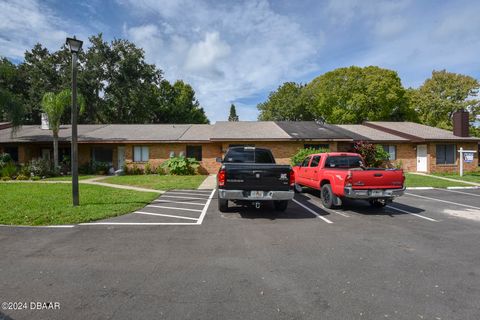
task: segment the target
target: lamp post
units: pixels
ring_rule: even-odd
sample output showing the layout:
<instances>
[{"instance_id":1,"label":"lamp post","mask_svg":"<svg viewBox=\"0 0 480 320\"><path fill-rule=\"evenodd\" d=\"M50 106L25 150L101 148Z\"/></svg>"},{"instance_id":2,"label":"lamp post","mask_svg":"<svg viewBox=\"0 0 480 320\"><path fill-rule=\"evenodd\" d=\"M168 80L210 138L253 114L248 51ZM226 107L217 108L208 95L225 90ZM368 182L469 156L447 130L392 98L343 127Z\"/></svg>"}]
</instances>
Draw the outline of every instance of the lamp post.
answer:
<instances>
[{"instance_id":1,"label":"lamp post","mask_svg":"<svg viewBox=\"0 0 480 320\"><path fill-rule=\"evenodd\" d=\"M77 57L78 53L82 46L83 42L74 38L67 38L66 43L69 47L72 54L72 83L71 124L72 128L71 143L71 157L72 191L73 205L78 207L79 203L79 194L78 171L78 155L77 132L77 63Z\"/></svg>"}]
</instances>

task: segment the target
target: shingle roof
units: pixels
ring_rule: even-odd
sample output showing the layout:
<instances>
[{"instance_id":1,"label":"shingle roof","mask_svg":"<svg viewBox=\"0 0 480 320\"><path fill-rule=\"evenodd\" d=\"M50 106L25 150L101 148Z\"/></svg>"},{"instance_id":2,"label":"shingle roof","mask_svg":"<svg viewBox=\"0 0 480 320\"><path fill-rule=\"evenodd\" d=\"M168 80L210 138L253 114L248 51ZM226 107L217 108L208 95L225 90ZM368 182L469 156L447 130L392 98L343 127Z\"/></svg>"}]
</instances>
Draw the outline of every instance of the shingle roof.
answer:
<instances>
[{"instance_id":1,"label":"shingle roof","mask_svg":"<svg viewBox=\"0 0 480 320\"><path fill-rule=\"evenodd\" d=\"M152 124L143 124L137 125L119 124L113 125L78 125L78 142L84 142L107 141L174 141L179 139L192 125ZM11 129L0 130L0 142L4 143L13 142L45 142L52 141L52 131L42 129L37 125L26 125L21 127L16 131L15 136L11 137ZM71 141L71 125L62 125L59 134L59 141Z\"/></svg>"},{"instance_id":2,"label":"shingle roof","mask_svg":"<svg viewBox=\"0 0 480 320\"><path fill-rule=\"evenodd\" d=\"M305 140L303 139L320 140L352 140L349 136L335 129L330 126L317 123L313 121L276 121L276 124L287 133L294 139L298 139Z\"/></svg>"},{"instance_id":3,"label":"shingle roof","mask_svg":"<svg viewBox=\"0 0 480 320\"><path fill-rule=\"evenodd\" d=\"M184 133L179 139L181 141L209 141L213 133L213 125L205 124L193 124Z\"/></svg>"},{"instance_id":4,"label":"shingle roof","mask_svg":"<svg viewBox=\"0 0 480 320\"><path fill-rule=\"evenodd\" d=\"M373 128L364 125L356 124L347 124L343 125L334 125L337 127L346 131L350 133L353 139L358 140L386 141L406 142L408 139L395 135Z\"/></svg>"},{"instance_id":5,"label":"shingle roof","mask_svg":"<svg viewBox=\"0 0 480 320\"><path fill-rule=\"evenodd\" d=\"M378 121L373 122L365 122L365 125L369 127L379 129L383 131L387 131L395 135L398 135L406 138L410 140L415 140L416 137L419 140L461 140L478 141L480 138L470 137L462 137L456 136L450 131L417 123L411 122L396 122Z\"/></svg>"},{"instance_id":6,"label":"shingle roof","mask_svg":"<svg viewBox=\"0 0 480 320\"><path fill-rule=\"evenodd\" d=\"M242 140L288 140L292 138L274 122L270 121L256 122L258 121L247 121L235 122L221 121L215 123L213 130L212 140L225 140L229 141Z\"/></svg>"}]
</instances>

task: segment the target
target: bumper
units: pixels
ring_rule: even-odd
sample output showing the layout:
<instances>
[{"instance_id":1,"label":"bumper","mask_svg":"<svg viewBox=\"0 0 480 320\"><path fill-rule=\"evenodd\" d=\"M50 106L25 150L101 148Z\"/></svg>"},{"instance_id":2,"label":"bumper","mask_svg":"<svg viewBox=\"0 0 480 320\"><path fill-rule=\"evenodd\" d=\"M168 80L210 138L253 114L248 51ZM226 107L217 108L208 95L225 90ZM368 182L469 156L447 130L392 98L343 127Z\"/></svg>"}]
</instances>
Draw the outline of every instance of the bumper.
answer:
<instances>
[{"instance_id":1,"label":"bumper","mask_svg":"<svg viewBox=\"0 0 480 320\"><path fill-rule=\"evenodd\" d=\"M241 190L225 190L219 189L218 194L219 198L221 199L236 200L257 201L280 200L289 200L293 199L294 195L294 191L264 191L264 197L254 197L250 196L250 192Z\"/></svg>"},{"instance_id":2,"label":"bumper","mask_svg":"<svg viewBox=\"0 0 480 320\"><path fill-rule=\"evenodd\" d=\"M375 189L365 190L353 189L350 187L344 187L344 197L352 199L371 199L392 198L404 195L405 187L401 189L380 189L382 190Z\"/></svg>"}]
</instances>

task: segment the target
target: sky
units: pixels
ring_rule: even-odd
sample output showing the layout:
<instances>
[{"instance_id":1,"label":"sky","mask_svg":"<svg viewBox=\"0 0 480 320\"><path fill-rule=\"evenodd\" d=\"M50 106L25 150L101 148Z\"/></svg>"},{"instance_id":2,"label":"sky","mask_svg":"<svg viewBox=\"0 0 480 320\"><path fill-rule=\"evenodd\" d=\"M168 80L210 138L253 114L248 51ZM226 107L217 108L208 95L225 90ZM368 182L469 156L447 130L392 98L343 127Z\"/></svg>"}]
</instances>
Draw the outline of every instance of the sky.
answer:
<instances>
[{"instance_id":1,"label":"sky","mask_svg":"<svg viewBox=\"0 0 480 320\"><path fill-rule=\"evenodd\" d=\"M375 65L397 71L405 87L419 87L431 74L432 70L445 70L470 75L480 80L480 1L400 0L395 1L365 0L276 0L226 1L192 0L92 0L81 1L60 0L0 0L0 55L18 63L23 60L24 52L39 42L52 51L59 50L67 36L75 35L85 41L84 46L88 46L88 37L102 32L106 40L117 38L127 39L144 49L147 62L156 64L164 73L164 77L170 81L181 79L192 85L211 122L228 119L229 105L235 103L240 120L256 120L258 113L256 105L266 100L270 92L275 90L284 82L291 81L307 83L319 75L339 67Z\"/></svg>"}]
</instances>

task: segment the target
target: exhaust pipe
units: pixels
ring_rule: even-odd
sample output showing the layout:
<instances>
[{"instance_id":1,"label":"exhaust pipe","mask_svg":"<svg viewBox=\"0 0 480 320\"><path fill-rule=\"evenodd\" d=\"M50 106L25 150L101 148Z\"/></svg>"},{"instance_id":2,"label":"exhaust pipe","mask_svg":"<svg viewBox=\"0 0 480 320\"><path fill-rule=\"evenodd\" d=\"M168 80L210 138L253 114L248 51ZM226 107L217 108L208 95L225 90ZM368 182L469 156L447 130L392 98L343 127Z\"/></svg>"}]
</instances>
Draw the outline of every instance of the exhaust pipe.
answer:
<instances>
[{"instance_id":1,"label":"exhaust pipe","mask_svg":"<svg viewBox=\"0 0 480 320\"><path fill-rule=\"evenodd\" d=\"M261 205L261 203L257 201L258 202L254 202L254 205L256 209L259 209Z\"/></svg>"}]
</instances>

